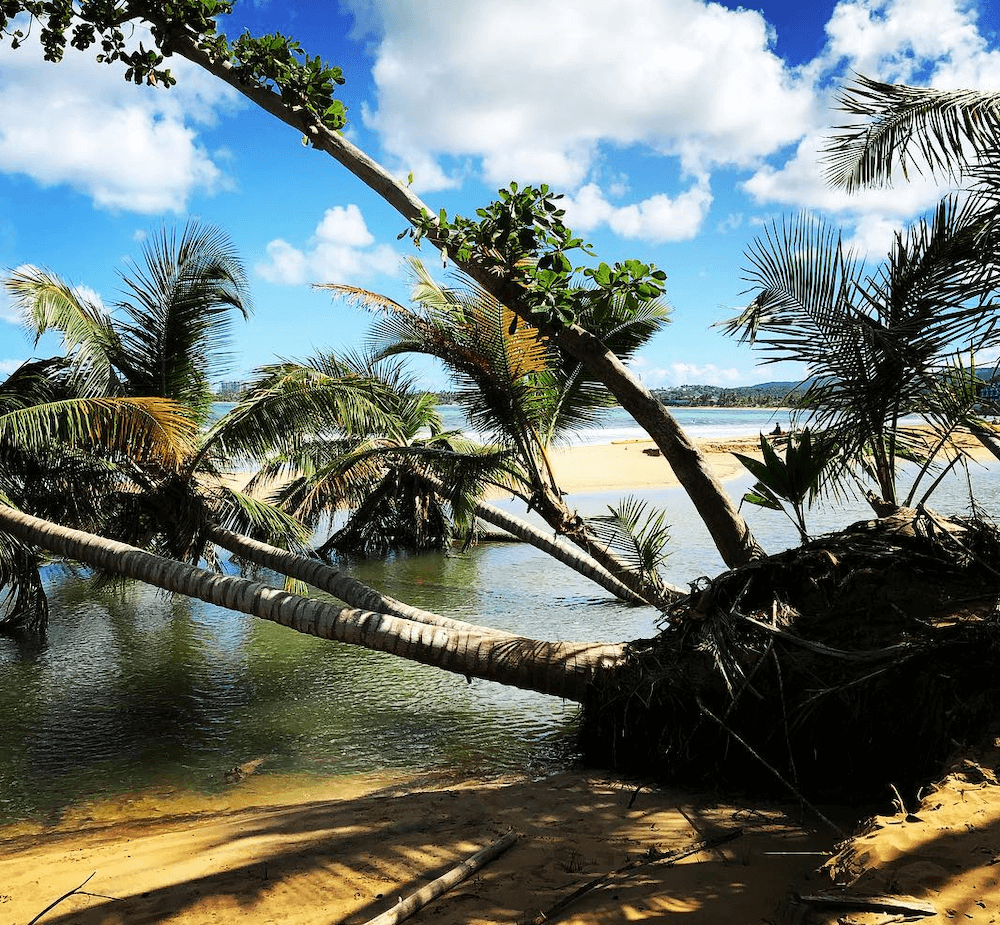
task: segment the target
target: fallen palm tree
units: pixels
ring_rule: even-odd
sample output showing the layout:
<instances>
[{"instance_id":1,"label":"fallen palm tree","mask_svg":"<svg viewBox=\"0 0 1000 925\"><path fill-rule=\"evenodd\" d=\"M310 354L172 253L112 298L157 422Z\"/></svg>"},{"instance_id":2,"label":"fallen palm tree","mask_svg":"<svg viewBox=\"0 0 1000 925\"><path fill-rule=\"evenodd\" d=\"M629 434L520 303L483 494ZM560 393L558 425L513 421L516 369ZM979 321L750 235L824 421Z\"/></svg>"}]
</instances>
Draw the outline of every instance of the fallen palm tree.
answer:
<instances>
[{"instance_id":1,"label":"fallen palm tree","mask_svg":"<svg viewBox=\"0 0 1000 925\"><path fill-rule=\"evenodd\" d=\"M274 621L301 632L383 651L454 672L584 702L581 742L589 759L669 781L750 789L792 789L801 794L854 800L918 784L937 772L955 742L976 737L991 718L1000 688L1000 570L1000 532L982 520L948 521L926 511L902 511L701 582L670 611L658 637L626 644L560 643L528 639L412 609L411 619L305 598L241 578L222 576L0 507L0 527L24 540L98 568Z\"/></svg>"}]
</instances>

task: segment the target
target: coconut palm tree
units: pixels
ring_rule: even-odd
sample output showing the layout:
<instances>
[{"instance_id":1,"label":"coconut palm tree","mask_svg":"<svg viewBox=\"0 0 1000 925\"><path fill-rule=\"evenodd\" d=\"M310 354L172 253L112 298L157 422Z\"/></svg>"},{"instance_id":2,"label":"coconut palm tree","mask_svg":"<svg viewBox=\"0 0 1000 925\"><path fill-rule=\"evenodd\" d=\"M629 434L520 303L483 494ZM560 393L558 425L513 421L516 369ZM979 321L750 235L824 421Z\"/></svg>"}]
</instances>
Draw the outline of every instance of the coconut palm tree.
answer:
<instances>
[{"instance_id":1,"label":"coconut palm tree","mask_svg":"<svg viewBox=\"0 0 1000 925\"><path fill-rule=\"evenodd\" d=\"M277 622L296 631L387 652L467 676L481 678L582 702L592 682L616 666L624 651L623 644L593 643L556 643L530 639L467 624L443 625L372 612L339 607L320 600L312 600L243 578L219 574L165 558L110 539L63 527L0 504L0 530L26 545L48 550L98 569L145 582L170 591Z\"/></svg>"},{"instance_id":2,"label":"coconut palm tree","mask_svg":"<svg viewBox=\"0 0 1000 925\"><path fill-rule=\"evenodd\" d=\"M725 325L727 331L762 347L772 362L790 358L808 364L811 380L803 402L813 435L838 447L843 461L862 464L882 495L873 502L897 505L896 466L904 458L926 457L920 436L899 426L904 415L919 414L931 420L942 437L971 422L970 404L952 401L942 388L956 356L994 346L1000 341L1000 270L990 246L992 234L977 200L950 198L941 202L933 214L898 234L886 262L869 272L843 243L835 228L807 214L774 227L750 246L746 276L755 295L748 307Z\"/></svg>"},{"instance_id":3,"label":"coconut palm tree","mask_svg":"<svg viewBox=\"0 0 1000 925\"><path fill-rule=\"evenodd\" d=\"M662 606L675 595L663 583L655 568L643 568L641 564L656 561L667 533L650 531L643 535L609 527L626 525L624 518L605 521L600 533L566 504L548 458L549 445L575 430L599 422L602 412L617 403L606 387L535 326L520 320L512 311L466 277L458 287L441 287L419 260L412 260L413 305L408 307L368 290L336 285L319 286L380 313L369 338L379 357L419 353L440 359L453 378L458 401L472 425L509 458L512 465L493 473L494 484L522 499L529 510L536 510L556 533L571 540L640 598ZM625 361L665 323L670 309L655 299L632 305L620 299L588 312L581 320L598 333ZM662 545L651 551L655 538Z\"/></svg>"},{"instance_id":4,"label":"coconut palm tree","mask_svg":"<svg viewBox=\"0 0 1000 925\"><path fill-rule=\"evenodd\" d=\"M271 498L314 532L339 512L348 511L346 522L316 550L325 560L333 549L381 555L388 550L450 547L458 525L469 531L477 518L514 534L593 580L616 596L641 603L641 599L590 557L532 525L482 501L479 495L489 482L509 481L510 462L505 452L481 448L458 433L444 432L431 396L415 391L399 365L321 354L301 363L288 362L263 369L242 403L218 423L206 442L216 442L225 454L267 460L247 488L257 493L278 486Z\"/></svg>"},{"instance_id":5,"label":"coconut palm tree","mask_svg":"<svg viewBox=\"0 0 1000 925\"><path fill-rule=\"evenodd\" d=\"M64 359L27 362L0 384L0 503L47 518L89 526L106 523L106 500L120 488L120 470L136 468L164 473L173 471L195 444L195 425L177 404L154 397L80 397L75 390L76 381ZM0 535L0 588L4 589L0 610L0 633L44 633L48 608L39 571L42 560L35 549L5 533Z\"/></svg>"},{"instance_id":6,"label":"coconut palm tree","mask_svg":"<svg viewBox=\"0 0 1000 925\"><path fill-rule=\"evenodd\" d=\"M220 229L190 220L180 231L164 228L150 236L143 245L142 259L120 275L124 292L110 311L50 271L31 267L12 272L3 283L37 340L47 332L60 332L75 390L82 396L157 397L173 402L202 430L208 422L212 398L211 381L227 373L233 320L248 317L252 304L246 272L230 240ZM305 537L300 527L280 512L221 483L219 477L229 464L211 443L204 440L169 472L136 466L118 467L118 490L104 494L102 532L191 561L205 555L214 562L214 554L205 537L206 524L216 522L295 544Z\"/></svg>"}]
</instances>

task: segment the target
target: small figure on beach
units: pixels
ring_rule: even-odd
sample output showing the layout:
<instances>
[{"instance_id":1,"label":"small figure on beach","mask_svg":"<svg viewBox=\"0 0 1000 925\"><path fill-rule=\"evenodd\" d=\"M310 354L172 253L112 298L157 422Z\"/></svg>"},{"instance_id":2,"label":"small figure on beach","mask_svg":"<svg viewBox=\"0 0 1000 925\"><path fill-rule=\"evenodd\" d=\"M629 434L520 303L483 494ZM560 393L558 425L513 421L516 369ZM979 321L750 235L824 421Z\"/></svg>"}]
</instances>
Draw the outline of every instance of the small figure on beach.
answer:
<instances>
[{"instance_id":1,"label":"small figure on beach","mask_svg":"<svg viewBox=\"0 0 1000 925\"><path fill-rule=\"evenodd\" d=\"M783 432L780 426L780 423L776 423L774 428L771 432L771 436L782 436Z\"/></svg>"}]
</instances>

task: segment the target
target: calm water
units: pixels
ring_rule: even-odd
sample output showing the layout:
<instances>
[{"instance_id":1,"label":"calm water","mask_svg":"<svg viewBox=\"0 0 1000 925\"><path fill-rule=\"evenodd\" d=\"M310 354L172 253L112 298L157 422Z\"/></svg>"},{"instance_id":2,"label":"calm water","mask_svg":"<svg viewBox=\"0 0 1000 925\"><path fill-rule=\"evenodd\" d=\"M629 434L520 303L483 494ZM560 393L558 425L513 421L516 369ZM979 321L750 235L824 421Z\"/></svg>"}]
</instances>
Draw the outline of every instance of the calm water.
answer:
<instances>
[{"instance_id":1,"label":"calm water","mask_svg":"<svg viewBox=\"0 0 1000 925\"><path fill-rule=\"evenodd\" d=\"M253 618L142 588L94 591L77 578L53 569L49 575L52 618L46 642L31 648L0 638L0 819L52 812L79 799L159 785L217 789L227 767L265 757L260 773L331 775L377 770L446 771L484 775L509 771L546 772L571 760L575 705L457 676L389 656L313 639ZM429 555L351 564L353 574L399 598L439 612L540 638L604 640L636 639L654 632L654 612L611 602L601 590L527 546L498 543L453 556ZM675 539L667 577L679 585L723 566L685 496L677 489L643 493L667 511ZM746 512L757 535L772 552L796 543L795 531L781 515L752 509ZM774 424L770 414L738 412L729 423L713 409L700 426L751 434ZM864 504L814 514L809 524L817 534L869 516ZM981 468L975 472L978 499L989 511L1000 512L1000 477ZM962 511L967 505L965 485L956 477L931 504L941 511ZM602 512L617 494L574 497L582 513ZM750 480L729 485L738 498Z\"/></svg>"}]
</instances>

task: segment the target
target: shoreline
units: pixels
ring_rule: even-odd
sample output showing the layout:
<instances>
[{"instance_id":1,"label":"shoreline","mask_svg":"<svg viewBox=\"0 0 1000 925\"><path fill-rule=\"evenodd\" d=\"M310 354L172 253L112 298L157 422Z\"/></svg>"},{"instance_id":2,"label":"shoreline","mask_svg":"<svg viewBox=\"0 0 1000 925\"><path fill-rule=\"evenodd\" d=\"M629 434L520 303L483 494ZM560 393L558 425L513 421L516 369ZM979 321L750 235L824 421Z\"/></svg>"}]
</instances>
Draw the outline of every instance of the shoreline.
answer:
<instances>
[{"instance_id":1,"label":"shoreline","mask_svg":"<svg viewBox=\"0 0 1000 925\"><path fill-rule=\"evenodd\" d=\"M550 449L549 454L559 487L570 494L605 492L610 491L672 488L681 485L670 466L659 452L649 437L613 441L605 444L584 444ZM733 454L738 453L758 459L762 458L758 435L700 439L694 441L717 479L722 483L750 474ZM1000 461L974 438L962 437L956 443L970 458L982 463L990 462L1000 465Z\"/></svg>"}]
</instances>

